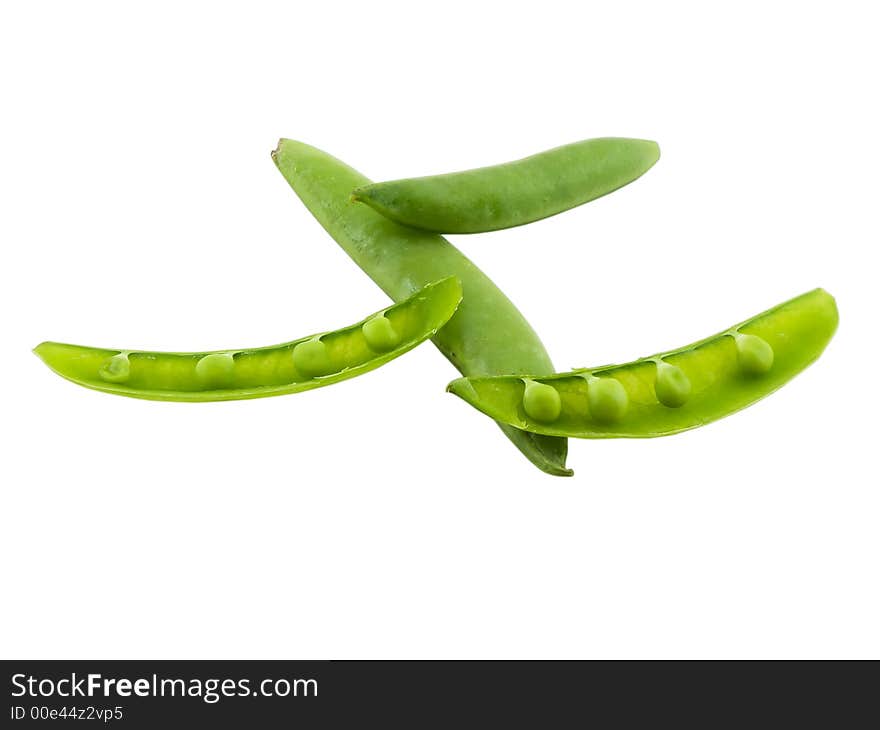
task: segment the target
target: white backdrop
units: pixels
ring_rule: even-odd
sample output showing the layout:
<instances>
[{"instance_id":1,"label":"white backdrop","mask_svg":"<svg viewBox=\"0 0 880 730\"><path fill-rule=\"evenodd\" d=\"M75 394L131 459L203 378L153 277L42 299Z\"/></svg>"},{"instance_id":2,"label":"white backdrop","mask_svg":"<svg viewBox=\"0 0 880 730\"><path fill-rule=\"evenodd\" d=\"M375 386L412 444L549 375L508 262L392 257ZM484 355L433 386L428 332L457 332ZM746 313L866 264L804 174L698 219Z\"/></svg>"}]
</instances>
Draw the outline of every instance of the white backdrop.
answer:
<instances>
[{"instance_id":1,"label":"white backdrop","mask_svg":"<svg viewBox=\"0 0 880 730\"><path fill-rule=\"evenodd\" d=\"M869 3L652 3L447 3L430 7L412 3L6 3L0 16L0 64L4 70L0 147L3 338L0 654L5 658L880 657L878 566L877 365L878 54ZM452 239L508 293L538 330L560 369L629 359L690 342L818 285L838 297L840 331L819 363L765 402L703 429L661 440L571 441L572 480L547 477L530 466L487 419L443 390L456 371L429 344L369 375L318 391L266 400L194 405L136 401L88 391L53 376L29 351L42 339L173 351L268 344L352 322L389 301L309 216L268 158L279 135L301 139L334 153L375 179L431 174L505 161L575 140L604 135L656 138L663 158L641 181L572 212L517 230Z\"/></svg>"}]
</instances>

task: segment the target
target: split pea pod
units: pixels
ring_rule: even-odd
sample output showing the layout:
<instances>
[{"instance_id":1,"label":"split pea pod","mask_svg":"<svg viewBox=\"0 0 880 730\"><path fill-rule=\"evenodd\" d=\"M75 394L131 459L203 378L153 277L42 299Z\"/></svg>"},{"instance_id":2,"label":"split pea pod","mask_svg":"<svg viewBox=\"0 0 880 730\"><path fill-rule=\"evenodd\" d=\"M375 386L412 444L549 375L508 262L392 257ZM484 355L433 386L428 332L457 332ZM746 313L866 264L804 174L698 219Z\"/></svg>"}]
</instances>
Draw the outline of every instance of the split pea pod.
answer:
<instances>
[{"instance_id":1,"label":"split pea pod","mask_svg":"<svg viewBox=\"0 0 880 730\"><path fill-rule=\"evenodd\" d=\"M351 191L370 182L367 178L329 154L301 142L282 139L272 156L276 166L311 213L354 261L395 301L405 298L426 282L445 276L456 275L462 283L463 297L457 312L433 339L434 343L463 375L553 373L553 366L539 338L519 311L483 272L441 236L418 231L399 225L366 206L350 201ZM564 439L528 433L499 423L511 441L540 469L553 475L571 475L566 467L567 443Z\"/></svg>"},{"instance_id":2,"label":"split pea pod","mask_svg":"<svg viewBox=\"0 0 880 730\"><path fill-rule=\"evenodd\" d=\"M584 438L653 437L674 434L709 423L747 407L781 387L820 356L837 328L838 314L834 298L820 288L786 302L718 334L684 347L625 364L582 369L546 377L461 378L450 383L447 389L497 421L536 433Z\"/></svg>"},{"instance_id":3,"label":"split pea pod","mask_svg":"<svg viewBox=\"0 0 880 730\"><path fill-rule=\"evenodd\" d=\"M321 333L274 346L207 352L177 353L93 348L45 341L35 348L35 353L56 373L82 386L109 393L150 400L199 402L247 399L301 392L351 378L374 369L410 350L436 333L452 316L461 300L461 285L455 277L448 277L424 287L396 305L384 309L356 324L334 331Z\"/></svg>"},{"instance_id":4,"label":"split pea pod","mask_svg":"<svg viewBox=\"0 0 880 730\"><path fill-rule=\"evenodd\" d=\"M361 185L352 192L353 199L365 203L393 221L415 228L441 233L460 234L476 233L514 227L555 215L605 195L632 182L652 167L659 158L659 146L653 141L622 138L599 138L585 140L553 149L513 162L454 173Z\"/></svg>"}]
</instances>

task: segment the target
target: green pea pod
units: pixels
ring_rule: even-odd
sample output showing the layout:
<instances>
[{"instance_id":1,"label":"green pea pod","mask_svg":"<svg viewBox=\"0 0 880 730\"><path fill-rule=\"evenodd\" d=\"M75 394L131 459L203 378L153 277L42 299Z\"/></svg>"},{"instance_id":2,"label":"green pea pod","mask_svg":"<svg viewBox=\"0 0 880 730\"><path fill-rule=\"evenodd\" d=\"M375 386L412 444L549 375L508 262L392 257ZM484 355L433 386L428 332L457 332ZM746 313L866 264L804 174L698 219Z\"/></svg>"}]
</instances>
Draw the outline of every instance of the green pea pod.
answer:
<instances>
[{"instance_id":1,"label":"green pea pod","mask_svg":"<svg viewBox=\"0 0 880 730\"><path fill-rule=\"evenodd\" d=\"M460 282L453 276L427 285L399 303L375 313L361 322L339 330L317 334L275 346L195 353L175 353L93 348L45 341L35 348L35 353L56 373L82 386L114 394L151 400L200 402L248 399L294 393L324 386L368 372L405 353L435 334L454 314L462 295Z\"/></svg>"},{"instance_id":2,"label":"green pea pod","mask_svg":"<svg viewBox=\"0 0 880 730\"><path fill-rule=\"evenodd\" d=\"M685 347L624 364L583 369L546 377L518 377L460 378L446 388L492 418L518 428L542 434L585 438L654 437L674 434L709 423L747 407L781 387L820 356L837 328L838 314L834 298L819 288L773 308L721 333Z\"/></svg>"},{"instance_id":3,"label":"green pea pod","mask_svg":"<svg viewBox=\"0 0 880 730\"><path fill-rule=\"evenodd\" d=\"M469 260L442 237L400 226L369 208L350 201L351 189L370 183L367 178L325 152L300 142L282 139L272 156L276 166L311 213L346 252L393 300L400 301L426 282L444 276L455 275L462 281L463 299L456 314L434 337L433 342L463 375L493 375L503 373L553 373L552 363L538 337L521 314L504 294ZM571 475L565 466L567 443L564 439L535 435L500 424L506 435L540 469L553 475Z\"/></svg>"},{"instance_id":4,"label":"green pea pod","mask_svg":"<svg viewBox=\"0 0 880 730\"><path fill-rule=\"evenodd\" d=\"M632 182L652 167L659 158L659 146L654 141L620 138L597 138L566 145L513 162L455 173L361 185L351 193L354 200L365 203L392 220L411 227L440 233L467 234L514 227L555 215L605 195Z\"/></svg>"}]
</instances>

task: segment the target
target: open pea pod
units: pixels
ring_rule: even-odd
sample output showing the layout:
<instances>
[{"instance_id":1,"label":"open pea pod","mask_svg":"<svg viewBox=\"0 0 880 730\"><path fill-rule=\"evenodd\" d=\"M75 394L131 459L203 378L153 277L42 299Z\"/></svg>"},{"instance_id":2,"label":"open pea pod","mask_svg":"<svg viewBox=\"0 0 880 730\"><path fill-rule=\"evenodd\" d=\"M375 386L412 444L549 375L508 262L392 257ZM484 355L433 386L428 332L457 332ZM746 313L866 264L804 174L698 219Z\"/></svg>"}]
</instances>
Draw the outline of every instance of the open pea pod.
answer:
<instances>
[{"instance_id":1,"label":"open pea pod","mask_svg":"<svg viewBox=\"0 0 880 730\"><path fill-rule=\"evenodd\" d=\"M193 353L176 353L94 348L50 342L39 344L34 351L56 373L82 386L114 394L153 400L199 402L246 399L294 393L327 385L368 372L403 354L434 335L453 315L462 297L461 285L456 277L448 277L424 287L399 303L382 310L354 325L273 346Z\"/></svg>"},{"instance_id":2,"label":"open pea pod","mask_svg":"<svg viewBox=\"0 0 880 730\"><path fill-rule=\"evenodd\" d=\"M492 418L529 432L579 438L654 437L674 434L712 422L748 406L778 389L819 357L837 328L838 314L834 299L825 290L817 289L786 302L718 334L685 347L624 364L582 369L545 377L506 376L456 379L446 388Z\"/></svg>"}]
</instances>

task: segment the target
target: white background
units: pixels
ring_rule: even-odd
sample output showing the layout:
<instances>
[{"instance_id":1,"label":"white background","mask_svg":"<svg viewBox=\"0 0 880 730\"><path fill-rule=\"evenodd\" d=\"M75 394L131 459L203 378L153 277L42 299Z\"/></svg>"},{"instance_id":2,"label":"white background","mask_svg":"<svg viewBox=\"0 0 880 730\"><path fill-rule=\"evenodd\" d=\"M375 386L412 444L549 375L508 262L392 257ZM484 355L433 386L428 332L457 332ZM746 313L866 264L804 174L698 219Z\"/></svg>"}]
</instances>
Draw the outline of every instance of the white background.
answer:
<instances>
[{"instance_id":1,"label":"white background","mask_svg":"<svg viewBox=\"0 0 880 730\"><path fill-rule=\"evenodd\" d=\"M0 654L5 658L880 657L877 290L878 188L877 40L870 3L606 3L447 3L4 3L0 19L2 315L2 437ZM645 136L661 143L661 162L636 184L574 211L515 231L452 239L509 294L536 327L560 369L629 359L696 340L818 285L838 297L840 331L818 363L767 401L705 428L666 440L571 441L572 479L551 478L532 468L485 417L443 391L456 372L430 344L362 378L297 396L193 406L118 398L82 389L53 375L29 351L42 340L150 349L193 350L267 344L351 323L388 301L309 216L269 160L279 135L321 146L378 180L499 163L585 137Z\"/></svg>"}]
</instances>

